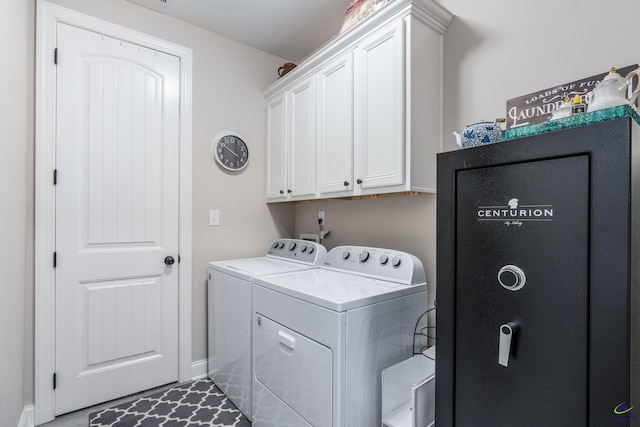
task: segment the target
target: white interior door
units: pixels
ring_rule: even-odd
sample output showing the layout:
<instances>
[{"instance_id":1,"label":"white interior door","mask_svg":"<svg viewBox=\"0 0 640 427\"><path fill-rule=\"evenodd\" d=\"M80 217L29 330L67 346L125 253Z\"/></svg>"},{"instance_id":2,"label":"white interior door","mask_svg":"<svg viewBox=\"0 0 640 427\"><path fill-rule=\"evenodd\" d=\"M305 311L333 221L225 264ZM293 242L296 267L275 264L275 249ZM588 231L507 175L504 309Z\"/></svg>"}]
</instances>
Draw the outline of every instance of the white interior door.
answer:
<instances>
[{"instance_id":1,"label":"white interior door","mask_svg":"<svg viewBox=\"0 0 640 427\"><path fill-rule=\"evenodd\" d=\"M58 52L57 79L56 161L57 173L56 198L56 329L55 358L57 387L55 391L56 415L178 380L178 368L179 94L180 63L178 58L72 26L59 23L57 28ZM165 257L175 258L175 265L165 265Z\"/></svg>"}]
</instances>

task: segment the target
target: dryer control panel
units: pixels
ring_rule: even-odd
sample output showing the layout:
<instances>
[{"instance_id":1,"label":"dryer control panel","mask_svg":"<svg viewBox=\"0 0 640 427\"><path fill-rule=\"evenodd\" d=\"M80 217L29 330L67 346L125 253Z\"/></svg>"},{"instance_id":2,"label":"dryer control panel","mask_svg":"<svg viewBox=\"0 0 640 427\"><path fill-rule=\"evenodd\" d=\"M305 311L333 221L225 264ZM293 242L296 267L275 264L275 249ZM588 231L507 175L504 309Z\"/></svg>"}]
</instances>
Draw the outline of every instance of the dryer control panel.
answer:
<instances>
[{"instance_id":1,"label":"dryer control panel","mask_svg":"<svg viewBox=\"0 0 640 427\"><path fill-rule=\"evenodd\" d=\"M408 285L426 284L426 275L422 262L415 256L405 252L389 249L355 246L339 246L329 251L323 263L322 268L348 272L368 277L376 278Z\"/></svg>"},{"instance_id":2,"label":"dryer control panel","mask_svg":"<svg viewBox=\"0 0 640 427\"><path fill-rule=\"evenodd\" d=\"M322 245L316 242L297 239L279 239L273 243L267 251L266 257L278 258L289 261L293 261L311 265L319 265L323 262L327 252L326 248Z\"/></svg>"}]
</instances>

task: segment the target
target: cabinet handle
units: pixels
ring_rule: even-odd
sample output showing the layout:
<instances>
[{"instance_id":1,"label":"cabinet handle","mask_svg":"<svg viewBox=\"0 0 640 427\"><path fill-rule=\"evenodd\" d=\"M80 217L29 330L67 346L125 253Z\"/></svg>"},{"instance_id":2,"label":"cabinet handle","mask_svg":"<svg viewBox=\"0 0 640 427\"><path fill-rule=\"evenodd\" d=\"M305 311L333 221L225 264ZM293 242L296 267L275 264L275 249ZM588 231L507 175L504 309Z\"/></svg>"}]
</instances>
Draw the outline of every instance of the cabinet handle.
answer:
<instances>
[{"instance_id":1,"label":"cabinet handle","mask_svg":"<svg viewBox=\"0 0 640 427\"><path fill-rule=\"evenodd\" d=\"M282 195L284 195L284 191L282 190L281 190L278 192Z\"/></svg>"},{"instance_id":2,"label":"cabinet handle","mask_svg":"<svg viewBox=\"0 0 640 427\"><path fill-rule=\"evenodd\" d=\"M349 182L348 181L344 181L344 183L343 183L345 187L348 187L349 186Z\"/></svg>"},{"instance_id":3,"label":"cabinet handle","mask_svg":"<svg viewBox=\"0 0 640 427\"><path fill-rule=\"evenodd\" d=\"M292 193L292 191L293 190L289 189L288 188L287 193L291 194L289 193Z\"/></svg>"},{"instance_id":4,"label":"cabinet handle","mask_svg":"<svg viewBox=\"0 0 640 427\"><path fill-rule=\"evenodd\" d=\"M362 180L361 179L357 179L356 183L357 181L357 184L362 184Z\"/></svg>"}]
</instances>

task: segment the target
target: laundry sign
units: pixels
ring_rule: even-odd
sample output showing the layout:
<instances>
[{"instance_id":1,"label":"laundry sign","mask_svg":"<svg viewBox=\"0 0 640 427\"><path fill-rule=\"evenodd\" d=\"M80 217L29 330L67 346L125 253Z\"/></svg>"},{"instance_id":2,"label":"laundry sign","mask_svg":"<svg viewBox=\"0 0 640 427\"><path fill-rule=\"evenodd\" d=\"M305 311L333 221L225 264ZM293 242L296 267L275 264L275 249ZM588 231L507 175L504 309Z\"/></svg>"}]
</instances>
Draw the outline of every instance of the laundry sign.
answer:
<instances>
[{"instance_id":1,"label":"laundry sign","mask_svg":"<svg viewBox=\"0 0 640 427\"><path fill-rule=\"evenodd\" d=\"M599 81L601 81L609 72L604 73L538 91L525 95L507 100L507 109L506 128L508 129L520 126L533 124L545 121L550 119L553 112L564 103L565 97L573 98L578 94L582 99L583 103L586 103L587 93L591 91ZM616 69L617 73L624 77L631 71L638 69L638 64Z\"/></svg>"}]
</instances>

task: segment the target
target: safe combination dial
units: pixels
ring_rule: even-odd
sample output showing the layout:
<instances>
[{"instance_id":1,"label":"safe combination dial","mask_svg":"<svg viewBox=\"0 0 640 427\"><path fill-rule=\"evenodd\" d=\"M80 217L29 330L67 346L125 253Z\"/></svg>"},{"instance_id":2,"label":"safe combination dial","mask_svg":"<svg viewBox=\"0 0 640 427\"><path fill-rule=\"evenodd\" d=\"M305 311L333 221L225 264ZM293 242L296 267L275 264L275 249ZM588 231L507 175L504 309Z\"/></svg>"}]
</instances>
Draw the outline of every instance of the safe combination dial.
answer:
<instances>
[{"instance_id":1,"label":"safe combination dial","mask_svg":"<svg viewBox=\"0 0 640 427\"><path fill-rule=\"evenodd\" d=\"M516 291L522 289L526 282L526 277L524 271L520 268L514 265L504 265L499 271L497 277L499 282L502 287L508 290L512 291Z\"/></svg>"}]
</instances>

